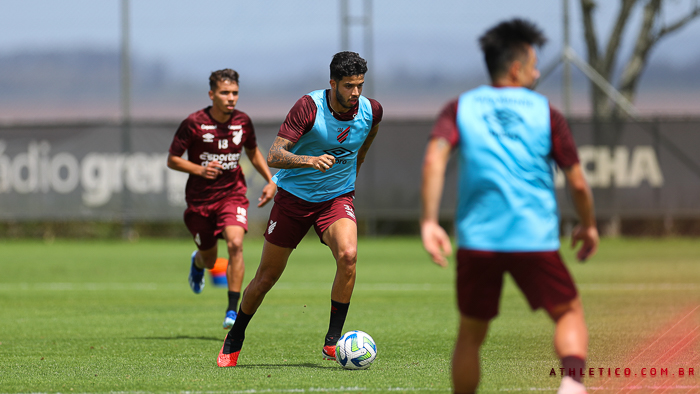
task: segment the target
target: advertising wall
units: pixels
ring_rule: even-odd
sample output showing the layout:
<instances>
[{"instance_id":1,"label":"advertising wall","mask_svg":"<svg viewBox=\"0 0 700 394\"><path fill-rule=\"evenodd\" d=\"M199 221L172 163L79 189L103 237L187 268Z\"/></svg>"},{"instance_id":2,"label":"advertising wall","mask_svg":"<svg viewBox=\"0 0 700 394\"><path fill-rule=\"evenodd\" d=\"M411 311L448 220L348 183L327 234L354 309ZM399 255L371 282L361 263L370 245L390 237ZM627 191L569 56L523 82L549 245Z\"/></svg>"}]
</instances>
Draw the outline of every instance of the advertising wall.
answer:
<instances>
[{"instance_id":1,"label":"advertising wall","mask_svg":"<svg viewBox=\"0 0 700 394\"><path fill-rule=\"evenodd\" d=\"M166 165L167 151L178 123L136 123L127 129L115 124L26 125L0 127L0 220L118 220L123 218L142 220L180 220L184 207L184 189L188 175L168 169ZM615 125L595 125L587 121L572 121L571 126L585 173L594 191L598 216L647 217L700 217L700 135L697 131L700 124L698 120L655 120L646 122ZM418 219L420 206L419 191L423 153L433 120L399 121L385 120L358 178L355 204L359 215L368 219ZM448 217L452 214L456 197L455 179L457 171L455 161L451 159L443 201L443 216ZM265 156L279 128L279 122L255 123L259 146ZM246 158L239 161L247 177L250 202L255 202L265 182L254 170ZM562 216L571 216L573 212L566 193L563 175L559 172L556 177ZM254 209L252 203L248 219L265 221L270 208Z\"/></svg>"}]
</instances>

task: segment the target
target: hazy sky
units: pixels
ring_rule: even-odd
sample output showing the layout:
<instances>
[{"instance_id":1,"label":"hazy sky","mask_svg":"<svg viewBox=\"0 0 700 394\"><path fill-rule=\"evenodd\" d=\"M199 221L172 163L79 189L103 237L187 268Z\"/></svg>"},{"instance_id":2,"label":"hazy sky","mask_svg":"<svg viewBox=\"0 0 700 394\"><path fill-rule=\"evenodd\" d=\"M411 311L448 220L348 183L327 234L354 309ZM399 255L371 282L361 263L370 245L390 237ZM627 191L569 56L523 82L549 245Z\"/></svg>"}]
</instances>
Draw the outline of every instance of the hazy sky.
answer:
<instances>
[{"instance_id":1,"label":"hazy sky","mask_svg":"<svg viewBox=\"0 0 700 394\"><path fill-rule=\"evenodd\" d=\"M249 72L263 73L270 69L279 69L279 63L286 63L291 68L305 67L319 59L325 60L340 48L339 0L267 0L255 1L207 0L187 1L157 0L130 0L132 49L137 56L160 59L178 73L197 76L223 64L238 63L257 66ZM529 18L543 27L551 41L543 56L553 56L561 44L563 2L558 0L496 0L492 1L446 0L429 1L407 0L374 0L375 65L400 63L423 70L437 66L458 68L473 62L472 57L477 53L476 38L486 28L501 20L517 16ZM4 53L35 49L81 48L86 47L112 49L119 48L120 30L120 0L0 0L0 50ZM700 23L694 23L669 40L654 53L655 59L684 63L700 58L700 48L696 38L700 36ZM571 0L573 43L583 53L578 0ZM604 0L598 13L601 28L609 31L610 21L617 9L617 1ZM670 11L684 8L686 2L671 2ZM361 9L362 0L349 0L352 7ZM391 53L390 59L383 58L385 53ZM358 51L362 51L361 45L354 45Z\"/></svg>"},{"instance_id":2,"label":"hazy sky","mask_svg":"<svg viewBox=\"0 0 700 394\"><path fill-rule=\"evenodd\" d=\"M326 82L330 57L340 49L339 0L179 0L131 0L131 43L134 56L142 60L163 62L173 77L205 81L212 70L228 67L237 68L246 84L282 83L311 74L318 74L321 81ZM541 64L546 65L558 56L562 43L562 0L502 0L482 1L460 0L373 0L375 45L369 71L380 75L389 73L415 75L469 73L485 75L476 40L485 29L502 20L516 16L530 19L542 27L551 40L541 54ZM26 51L95 48L116 51L120 44L120 0L0 0L0 54L4 55ZM700 19L662 43L652 54L652 62L680 67L700 59ZM608 35L619 1L601 0L597 18L603 37ZM585 58L578 0L570 0L573 47ZM690 5L691 0L670 1L666 17L670 20ZM363 0L349 0L355 14L359 14ZM365 53L360 40L354 40L350 49ZM637 30L633 28L627 31L631 37ZM635 26L640 19L637 11Z\"/></svg>"}]
</instances>

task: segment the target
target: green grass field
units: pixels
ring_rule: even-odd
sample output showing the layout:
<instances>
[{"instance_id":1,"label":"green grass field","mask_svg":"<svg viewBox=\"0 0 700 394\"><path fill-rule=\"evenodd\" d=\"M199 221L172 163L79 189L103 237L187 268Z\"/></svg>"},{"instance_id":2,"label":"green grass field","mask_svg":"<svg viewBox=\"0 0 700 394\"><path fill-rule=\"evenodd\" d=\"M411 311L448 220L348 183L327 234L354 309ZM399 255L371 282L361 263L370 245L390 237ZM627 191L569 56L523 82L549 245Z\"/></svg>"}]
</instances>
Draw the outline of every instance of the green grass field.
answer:
<instances>
[{"instance_id":1,"label":"green grass field","mask_svg":"<svg viewBox=\"0 0 700 394\"><path fill-rule=\"evenodd\" d=\"M225 289L208 285L200 295L191 294L187 281L191 240L144 240L134 243L99 241L58 241L48 244L30 241L0 241L0 392L185 392L288 393L450 392L450 359L458 318L453 289L454 265L445 270L430 264L418 238L360 239L357 284L344 330L360 329L370 333L378 344L378 357L369 370L347 371L321 357L321 348L328 323L330 287L335 268L329 251L314 238L307 238L293 254L284 276L267 297L250 325L238 367L218 369L215 360L226 332L221 328L225 306ZM579 286L584 302L590 334L589 364L597 375L585 380L590 392L700 392L700 300L700 241L687 239L603 240L598 256L584 265L575 263L567 246L563 248L564 257ZM510 279L502 297L500 316L494 321L482 352L482 383L479 392L555 391L560 380L549 372L560 367L551 347L553 325L542 311L532 313ZM253 278L263 242L252 238L245 242L246 279ZM614 377L617 368L629 368L630 376ZM678 368L684 368L684 377L678 377Z\"/></svg>"}]
</instances>

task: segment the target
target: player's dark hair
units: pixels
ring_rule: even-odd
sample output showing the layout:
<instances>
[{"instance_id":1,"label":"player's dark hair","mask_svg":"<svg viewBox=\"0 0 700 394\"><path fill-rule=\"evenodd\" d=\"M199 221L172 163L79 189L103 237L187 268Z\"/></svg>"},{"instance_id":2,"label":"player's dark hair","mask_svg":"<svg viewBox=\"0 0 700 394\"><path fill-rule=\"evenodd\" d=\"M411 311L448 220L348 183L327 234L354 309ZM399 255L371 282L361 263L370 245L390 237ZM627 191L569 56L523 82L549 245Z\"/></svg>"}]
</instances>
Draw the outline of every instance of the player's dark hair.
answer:
<instances>
[{"instance_id":1,"label":"player's dark hair","mask_svg":"<svg viewBox=\"0 0 700 394\"><path fill-rule=\"evenodd\" d=\"M519 18L516 18L511 20L502 22L484 33L479 39L479 43L483 52L488 71L493 81L507 71L513 61L519 58L526 58L528 54L528 46L534 46L541 47L545 44L547 40L542 31L533 23Z\"/></svg>"},{"instance_id":2,"label":"player's dark hair","mask_svg":"<svg viewBox=\"0 0 700 394\"><path fill-rule=\"evenodd\" d=\"M367 70L367 63L358 53L347 51L343 51L334 55L330 65L330 75L331 79L338 81L342 80L342 78L347 76L362 75L366 74Z\"/></svg>"},{"instance_id":3,"label":"player's dark hair","mask_svg":"<svg viewBox=\"0 0 700 394\"><path fill-rule=\"evenodd\" d=\"M228 69L217 70L211 73L209 80L209 84L212 91L216 89L218 82L224 81L229 80L227 81L238 83L239 78L239 74L234 70L226 68Z\"/></svg>"}]
</instances>

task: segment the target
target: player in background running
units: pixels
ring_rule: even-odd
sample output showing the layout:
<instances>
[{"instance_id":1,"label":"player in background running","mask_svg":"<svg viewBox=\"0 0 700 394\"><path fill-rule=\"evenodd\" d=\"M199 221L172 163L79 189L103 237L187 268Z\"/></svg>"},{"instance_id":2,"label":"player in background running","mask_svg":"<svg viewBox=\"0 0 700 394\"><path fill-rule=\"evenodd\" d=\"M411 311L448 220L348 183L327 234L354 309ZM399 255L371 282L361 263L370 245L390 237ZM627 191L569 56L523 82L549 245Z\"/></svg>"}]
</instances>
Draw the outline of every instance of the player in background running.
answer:
<instances>
[{"instance_id":1,"label":"player in background running","mask_svg":"<svg viewBox=\"0 0 700 394\"><path fill-rule=\"evenodd\" d=\"M210 86L209 96L212 105L191 114L181 123L170 146L167 164L169 168L190 174L187 183L185 192L187 205L184 215L185 224L192 235L197 248L191 255L189 282L194 293L199 294L205 285L204 270L213 268L218 255L217 240L222 237L225 241L229 257L227 269L228 301L223 327L230 330L237 317L237 307L245 270L243 258L243 240L248 228L247 217L249 202L246 196L247 186L239 162L243 150L255 169L267 182L258 201L258 207L262 207L274 197L276 188L264 157L258 148L253 124L247 114L235 109L239 96L238 73L230 68L211 72L209 80ZM181 157L187 151L187 159Z\"/></svg>"}]
</instances>

